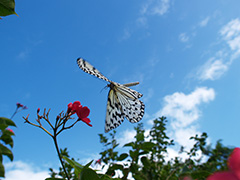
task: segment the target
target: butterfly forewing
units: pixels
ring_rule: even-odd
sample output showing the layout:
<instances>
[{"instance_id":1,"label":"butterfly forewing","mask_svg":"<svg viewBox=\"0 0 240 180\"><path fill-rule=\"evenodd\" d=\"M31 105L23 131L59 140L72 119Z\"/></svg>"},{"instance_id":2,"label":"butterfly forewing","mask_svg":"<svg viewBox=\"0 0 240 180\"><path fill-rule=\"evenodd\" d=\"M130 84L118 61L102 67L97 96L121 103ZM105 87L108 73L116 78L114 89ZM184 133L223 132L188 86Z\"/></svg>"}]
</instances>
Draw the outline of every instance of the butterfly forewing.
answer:
<instances>
[{"instance_id":1,"label":"butterfly forewing","mask_svg":"<svg viewBox=\"0 0 240 180\"><path fill-rule=\"evenodd\" d=\"M106 81L111 82L110 80L100 73L100 71L99 71L93 66L82 58L78 58L77 61L79 68L80 68L85 72L95 76Z\"/></svg>"},{"instance_id":2,"label":"butterfly forewing","mask_svg":"<svg viewBox=\"0 0 240 180\"><path fill-rule=\"evenodd\" d=\"M124 118L122 111L122 108L117 97L114 89L110 89L109 93L108 94L107 108L106 112L105 127L105 132L107 132L117 127L123 122Z\"/></svg>"},{"instance_id":3,"label":"butterfly forewing","mask_svg":"<svg viewBox=\"0 0 240 180\"><path fill-rule=\"evenodd\" d=\"M139 84L139 82L131 82L133 83L122 84L127 87L134 86Z\"/></svg>"},{"instance_id":4,"label":"butterfly forewing","mask_svg":"<svg viewBox=\"0 0 240 180\"><path fill-rule=\"evenodd\" d=\"M136 99L141 97L144 96L140 93L125 86L117 83L112 82L112 84L114 84L116 86L117 90L121 92L123 94L124 94L129 97L133 99Z\"/></svg>"}]
</instances>

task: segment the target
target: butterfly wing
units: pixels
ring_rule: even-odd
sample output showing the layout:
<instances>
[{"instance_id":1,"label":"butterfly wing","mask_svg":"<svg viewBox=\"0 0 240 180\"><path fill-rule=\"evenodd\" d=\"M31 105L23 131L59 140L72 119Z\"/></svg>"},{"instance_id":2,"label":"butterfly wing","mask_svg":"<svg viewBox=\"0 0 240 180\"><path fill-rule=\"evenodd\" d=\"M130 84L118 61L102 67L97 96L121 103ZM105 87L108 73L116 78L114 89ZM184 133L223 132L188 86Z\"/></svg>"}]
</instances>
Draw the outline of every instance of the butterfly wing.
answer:
<instances>
[{"instance_id":1,"label":"butterfly wing","mask_svg":"<svg viewBox=\"0 0 240 180\"><path fill-rule=\"evenodd\" d=\"M139 82L131 82L133 83L122 84L127 87L134 86L139 84Z\"/></svg>"},{"instance_id":2,"label":"butterfly wing","mask_svg":"<svg viewBox=\"0 0 240 180\"><path fill-rule=\"evenodd\" d=\"M145 108L145 106L141 100L137 99L143 95L139 93L138 92L126 87L122 85L118 86L118 85L115 86L116 90L116 94L120 104L122 112L127 119L132 123L134 123L139 122L142 118L144 114Z\"/></svg>"},{"instance_id":3,"label":"butterfly wing","mask_svg":"<svg viewBox=\"0 0 240 180\"><path fill-rule=\"evenodd\" d=\"M137 99L142 97L143 95L140 93L125 86L126 85L120 85L122 84L111 82L116 85L114 86L118 89L115 89L120 92L122 94L132 99Z\"/></svg>"},{"instance_id":4,"label":"butterfly wing","mask_svg":"<svg viewBox=\"0 0 240 180\"><path fill-rule=\"evenodd\" d=\"M117 96L114 88L110 88L110 90L108 94L107 107L106 113L105 126L105 132L107 132L119 126L124 120L124 114L122 112L122 108Z\"/></svg>"},{"instance_id":5,"label":"butterfly wing","mask_svg":"<svg viewBox=\"0 0 240 180\"><path fill-rule=\"evenodd\" d=\"M95 76L106 81L111 82L110 80L100 73L100 71L99 71L93 66L82 58L78 58L77 61L77 63L80 69L81 69L85 72L87 73Z\"/></svg>"}]
</instances>

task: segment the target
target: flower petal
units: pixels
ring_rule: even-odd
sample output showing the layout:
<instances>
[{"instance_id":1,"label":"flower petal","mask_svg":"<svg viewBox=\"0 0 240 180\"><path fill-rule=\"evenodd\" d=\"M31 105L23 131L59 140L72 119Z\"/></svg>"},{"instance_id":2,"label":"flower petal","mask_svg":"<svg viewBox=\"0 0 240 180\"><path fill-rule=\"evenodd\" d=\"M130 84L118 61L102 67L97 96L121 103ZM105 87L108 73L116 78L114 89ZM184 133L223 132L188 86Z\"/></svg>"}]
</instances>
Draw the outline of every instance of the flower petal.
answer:
<instances>
[{"instance_id":1,"label":"flower petal","mask_svg":"<svg viewBox=\"0 0 240 180\"><path fill-rule=\"evenodd\" d=\"M89 123L91 122L89 118L82 118L84 119L80 119L88 125L92 127L93 126Z\"/></svg>"},{"instance_id":2,"label":"flower petal","mask_svg":"<svg viewBox=\"0 0 240 180\"><path fill-rule=\"evenodd\" d=\"M73 109L73 105L74 104L70 103L68 105L67 113L70 113ZM75 112L74 111L74 113L75 113Z\"/></svg>"},{"instance_id":3,"label":"flower petal","mask_svg":"<svg viewBox=\"0 0 240 180\"><path fill-rule=\"evenodd\" d=\"M230 169L234 172L239 179L240 179L240 148L235 148L231 154L228 160L228 164Z\"/></svg>"},{"instance_id":4,"label":"flower petal","mask_svg":"<svg viewBox=\"0 0 240 180\"><path fill-rule=\"evenodd\" d=\"M233 172L217 172L213 174L208 177L207 180L239 180Z\"/></svg>"},{"instance_id":5,"label":"flower petal","mask_svg":"<svg viewBox=\"0 0 240 180\"><path fill-rule=\"evenodd\" d=\"M22 107L24 106L20 103L16 103L17 107L17 108Z\"/></svg>"},{"instance_id":6,"label":"flower petal","mask_svg":"<svg viewBox=\"0 0 240 180\"><path fill-rule=\"evenodd\" d=\"M84 106L86 107L82 107L78 109L76 110L78 111L76 111L79 118L81 119L85 118L89 115L90 111L88 107Z\"/></svg>"},{"instance_id":7,"label":"flower petal","mask_svg":"<svg viewBox=\"0 0 240 180\"><path fill-rule=\"evenodd\" d=\"M75 101L73 104L73 110L77 110L78 107L82 105L81 104L80 101Z\"/></svg>"},{"instance_id":8,"label":"flower petal","mask_svg":"<svg viewBox=\"0 0 240 180\"><path fill-rule=\"evenodd\" d=\"M82 108L82 117L85 118L88 116L89 116L90 112L89 108L85 106Z\"/></svg>"},{"instance_id":9,"label":"flower petal","mask_svg":"<svg viewBox=\"0 0 240 180\"><path fill-rule=\"evenodd\" d=\"M82 107L82 106L79 101L75 101L73 104L73 109L72 110L76 112L78 115L80 111L81 111Z\"/></svg>"}]
</instances>

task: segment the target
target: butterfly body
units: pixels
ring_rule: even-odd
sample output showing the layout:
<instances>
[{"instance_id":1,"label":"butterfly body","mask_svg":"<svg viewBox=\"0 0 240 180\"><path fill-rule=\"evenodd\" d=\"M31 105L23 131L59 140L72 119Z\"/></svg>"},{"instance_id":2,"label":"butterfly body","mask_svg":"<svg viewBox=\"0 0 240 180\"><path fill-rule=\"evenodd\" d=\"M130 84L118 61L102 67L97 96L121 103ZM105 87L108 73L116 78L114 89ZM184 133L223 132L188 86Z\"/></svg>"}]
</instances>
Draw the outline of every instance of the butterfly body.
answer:
<instances>
[{"instance_id":1,"label":"butterfly body","mask_svg":"<svg viewBox=\"0 0 240 180\"><path fill-rule=\"evenodd\" d=\"M137 82L125 84L123 85L112 81L107 78L103 75L94 67L89 63L83 59L82 58L78 58L77 62L79 66L83 71L95 76L106 81L111 83L107 85L110 89L108 94L107 107L105 123L105 132L107 132L119 126L124 120L124 118L128 119L131 123L135 123L140 121L143 118L145 106L142 101L139 100L140 97L142 97L142 94L136 91L129 88L129 86L140 84Z\"/></svg>"}]
</instances>

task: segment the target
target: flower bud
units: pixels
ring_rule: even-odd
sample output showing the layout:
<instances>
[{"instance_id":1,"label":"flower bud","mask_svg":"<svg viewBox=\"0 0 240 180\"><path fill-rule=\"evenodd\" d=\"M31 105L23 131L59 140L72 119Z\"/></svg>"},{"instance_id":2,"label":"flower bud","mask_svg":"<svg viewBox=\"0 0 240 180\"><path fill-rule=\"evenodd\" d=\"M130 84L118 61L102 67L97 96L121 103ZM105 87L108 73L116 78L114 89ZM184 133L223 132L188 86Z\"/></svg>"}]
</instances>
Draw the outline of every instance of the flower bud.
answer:
<instances>
[{"instance_id":1,"label":"flower bud","mask_svg":"<svg viewBox=\"0 0 240 180\"><path fill-rule=\"evenodd\" d=\"M72 103L69 103L68 106L67 113L69 114L72 110Z\"/></svg>"},{"instance_id":2,"label":"flower bud","mask_svg":"<svg viewBox=\"0 0 240 180\"><path fill-rule=\"evenodd\" d=\"M19 108L24 106L20 103L16 103L18 109Z\"/></svg>"}]
</instances>

